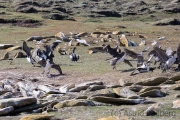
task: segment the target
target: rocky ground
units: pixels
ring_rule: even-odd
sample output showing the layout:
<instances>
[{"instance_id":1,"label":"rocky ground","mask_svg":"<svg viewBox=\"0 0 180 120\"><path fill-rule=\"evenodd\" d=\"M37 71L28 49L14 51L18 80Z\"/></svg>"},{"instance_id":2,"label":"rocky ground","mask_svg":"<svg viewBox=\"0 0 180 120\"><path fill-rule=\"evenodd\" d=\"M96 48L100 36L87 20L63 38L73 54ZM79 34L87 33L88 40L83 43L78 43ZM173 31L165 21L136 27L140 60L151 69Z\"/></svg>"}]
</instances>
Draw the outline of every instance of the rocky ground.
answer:
<instances>
[{"instance_id":1,"label":"rocky ground","mask_svg":"<svg viewBox=\"0 0 180 120\"><path fill-rule=\"evenodd\" d=\"M37 119L64 120L118 120L124 119L127 120L151 120L155 119L174 120L179 120L180 116L179 105L180 92L180 76L178 71L171 70L171 73L161 73L161 70L157 69L153 72L131 75L130 74L136 67L131 68L127 65L123 64L118 65L117 70L113 70L106 59L110 57L102 48L102 45L107 44L114 46L118 35L125 34L128 39L136 42L138 46L134 47L122 43L122 48L127 47L132 50L140 51L148 46L152 46L151 42L156 39L163 48L172 47L175 51L179 43L179 34L180 28L179 13L180 11L179 0L150 1L146 0L142 1L127 0L83 0L53 0L46 1L36 0L32 1L2 0L0 6L0 22L2 27L1 32L5 34L0 33L2 37L0 49L1 60L0 79L0 119L11 120L9 119L33 120ZM21 38L26 38L27 44L35 48L35 44L31 41L45 39L51 41L62 38L59 35L59 30L63 30L68 37L70 31L81 34L81 39L86 39L90 46L74 41L70 48L77 46L77 52L81 55L79 63L70 63L67 59L69 55L59 55L60 47L55 53L55 60L61 67L63 71L63 75L58 75L56 70L51 71L52 77L50 78L45 75L41 74L43 67L32 67L25 59L26 55L21 50ZM139 33L146 36L146 42L142 45ZM136 61L128 57L134 66ZM165 35L166 40L158 40ZM69 44L62 39L63 43L60 45ZM41 34L38 36L30 36L29 32L33 35ZM7 29L10 32L5 36ZM16 44L14 41L16 38Z\"/></svg>"}]
</instances>

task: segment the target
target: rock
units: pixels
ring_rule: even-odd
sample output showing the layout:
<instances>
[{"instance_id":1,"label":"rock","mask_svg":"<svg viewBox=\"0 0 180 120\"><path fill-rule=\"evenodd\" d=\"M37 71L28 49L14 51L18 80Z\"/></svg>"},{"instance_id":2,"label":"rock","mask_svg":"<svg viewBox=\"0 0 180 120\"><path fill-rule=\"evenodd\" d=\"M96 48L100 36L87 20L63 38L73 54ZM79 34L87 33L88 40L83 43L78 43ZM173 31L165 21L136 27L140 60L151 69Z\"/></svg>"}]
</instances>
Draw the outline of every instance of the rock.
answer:
<instances>
[{"instance_id":1,"label":"rock","mask_svg":"<svg viewBox=\"0 0 180 120\"><path fill-rule=\"evenodd\" d=\"M133 84L133 83L123 79L120 79L119 82L120 85L123 86L129 86Z\"/></svg>"},{"instance_id":2,"label":"rock","mask_svg":"<svg viewBox=\"0 0 180 120\"><path fill-rule=\"evenodd\" d=\"M143 86L141 85L136 85L132 84L134 85L129 86L129 88L131 91L138 92L142 89L143 89Z\"/></svg>"},{"instance_id":3,"label":"rock","mask_svg":"<svg viewBox=\"0 0 180 120\"><path fill-rule=\"evenodd\" d=\"M3 99L12 98L13 96L12 92L8 92L0 96L0 99Z\"/></svg>"},{"instance_id":4,"label":"rock","mask_svg":"<svg viewBox=\"0 0 180 120\"><path fill-rule=\"evenodd\" d=\"M15 52L14 58L22 58L26 56L27 55L25 55L21 52L17 52L16 54Z\"/></svg>"},{"instance_id":5,"label":"rock","mask_svg":"<svg viewBox=\"0 0 180 120\"><path fill-rule=\"evenodd\" d=\"M149 116L153 116L157 115L157 111L156 113L155 111L150 109L149 111L149 109L145 111L144 114L144 115Z\"/></svg>"},{"instance_id":6,"label":"rock","mask_svg":"<svg viewBox=\"0 0 180 120\"><path fill-rule=\"evenodd\" d=\"M142 81L140 82L135 83L135 85L139 85L148 86L155 86L160 84L166 81L168 78L162 77L151 77L153 78L148 78L144 80L140 80Z\"/></svg>"},{"instance_id":7,"label":"rock","mask_svg":"<svg viewBox=\"0 0 180 120\"><path fill-rule=\"evenodd\" d=\"M0 90L0 96L8 92L12 92L9 90Z\"/></svg>"},{"instance_id":8,"label":"rock","mask_svg":"<svg viewBox=\"0 0 180 120\"><path fill-rule=\"evenodd\" d=\"M21 49L21 46L12 46L14 47L10 47L5 50L8 52L15 50L20 49Z\"/></svg>"},{"instance_id":9,"label":"rock","mask_svg":"<svg viewBox=\"0 0 180 120\"><path fill-rule=\"evenodd\" d=\"M137 96L137 94L136 93L132 91L127 87L122 88L118 87L119 88L115 88L113 89L115 93L121 97L127 98L128 97Z\"/></svg>"},{"instance_id":10,"label":"rock","mask_svg":"<svg viewBox=\"0 0 180 120\"><path fill-rule=\"evenodd\" d=\"M11 115L13 115L23 112L29 112L33 110L34 110L45 107L46 106L51 104L51 102L44 102L42 103L32 104L20 107L21 108L16 108L15 110L11 112Z\"/></svg>"},{"instance_id":11,"label":"rock","mask_svg":"<svg viewBox=\"0 0 180 120\"><path fill-rule=\"evenodd\" d=\"M173 101L173 107L171 108L176 108L176 109L180 108L180 100L175 100L177 101Z\"/></svg>"},{"instance_id":12,"label":"rock","mask_svg":"<svg viewBox=\"0 0 180 120\"><path fill-rule=\"evenodd\" d=\"M38 89L42 90L43 91L47 94L57 94L55 93L59 94L60 92L50 87L43 85L38 85Z\"/></svg>"},{"instance_id":13,"label":"rock","mask_svg":"<svg viewBox=\"0 0 180 120\"><path fill-rule=\"evenodd\" d=\"M111 97L115 98L118 97L115 93L112 88L105 88L107 89L98 90L95 92L90 92L90 96L87 92L86 94L88 94L89 98L91 97L98 96Z\"/></svg>"},{"instance_id":14,"label":"rock","mask_svg":"<svg viewBox=\"0 0 180 120\"><path fill-rule=\"evenodd\" d=\"M138 96L145 97L164 97L165 95L165 93L159 90L155 89L148 91L138 94L140 95Z\"/></svg>"},{"instance_id":15,"label":"rock","mask_svg":"<svg viewBox=\"0 0 180 120\"><path fill-rule=\"evenodd\" d=\"M75 84L74 83L70 83L68 84L67 84L59 88L59 90L61 93L65 93L69 92L69 90L75 87Z\"/></svg>"},{"instance_id":16,"label":"rock","mask_svg":"<svg viewBox=\"0 0 180 120\"><path fill-rule=\"evenodd\" d=\"M169 88L172 90L180 90L180 84L176 84L172 86Z\"/></svg>"},{"instance_id":17,"label":"rock","mask_svg":"<svg viewBox=\"0 0 180 120\"><path fill-rule=\"evenodd\" d=\"M30 94L28 94L28 90L26 89L26 85L24 83L20 82L17 83L17 84L19 87L20 91L23 96L24 97L33 96Z\"/></svg>"},{"instance_id":18,"label":"rock","mask_svg":"<svg viewBox=\"0 0 180 120\"><path fill-rule=\"evenodd\" d=\"M85 85L83 86L77 86L69 90L69 92L79 92L83 90L86 90L89 86L90 85Z\"/></svg>"},{"instance_id":19,"label":"rock","mask_svg":"<svg viewBox=\"0 0 180 120\"><path fill-rule=\"evenodd\" d=\"M170 78L169 79L169 80L178 81L180 80L180 75L175 75L177 76L174 76Z\"/></svg>"},{"instance_id":20,"label":"rock","mask_svg":"<svg viewBox=\"0 0 180 120\"><path fill-rule=\"evenodd\" d=\"M96 97L92 97L89 99L97 102L107 103L115 105L133 105L142 103L144 100L142 99L134 99L120 98L114 98L99 96L94 96Z\"/></svg>"},{"instance_id":21,"label":"rock","mask_svg":"<svg viewBox=\"0 0 180 120\"><path fill-rule=\"evenodd\" d=\"M12 106L8 106L10 107L6 107L2 109L0 109L0 116L5 115L9 113L14 110L14 107Z\"/></svg>"},{"instance_id":22,"label":"rock","mask_svg":"<svg viewBox=\"0 0 180 120\"><path fill-rule=\"evenodd\" d=\"M152 24L158 26L171 25L180 25L180 20L175 18L168 18L161 20L154 23Z\"/></svg>"},{"instance_id":23,"label":"rock","mask_svg":"<svg viewBox=\"0 0 180 120\"><path fill-rule=\"evenodd\" d=\"M10 47L13 47L13 45L9 44L0 44L0 49L6 49Z\"/></svg>"},{"instance_id":24,"label":"rock","mask_svg":"<svg viewBox=\"0 0 180 120\"><path fill-rule=\"evenodd\" d=\"M107 87L103 85L92 85L88 87L87 91L94 91L102 89L105 89Z\"/></svg>"},{"instance_id":25,"label":"rock","mask_svg":"<svg viewBox=\"0 0 180 120\"><path fill-rule=\"evenodd\" d=\"M4 99L0 100L0 108L4 108L10 106L17 107L21 107L26 105L33 104L37 102L37 99L33 97L22 97L18 98L14 98Z\"/></svg>"},{"instance_id":26,"label":"rock","mask_svg":"<svg viewBox=\"0 0 180 120\"><path fill-rule=\"evenodd\" d=\"M180 94L176 94L175 97L176 98L180 98Z\"/></svg>"},{"instance_id":27,"label":"rock","mask_svg":"<svg viewBox=\"0 0 180 120\"><path fill-rule=\"evenodd\" d=\"M7 51L1 58L0 60L8 60L9 58L9 53Z\"/></svg>"},{"instance_id":28,"label":"rock","mask_svg":"<svg viewBox=\"0 0 180 120\"><path fill-rule=\"evenodd\" d=\"M77 99L73 99L73 100L61 102L56 104L55 106L54 104L54 108L60 109L59 108L67 107L80 106L95 106L95 105L92 101L88 100L84 100L80 99L76 100Z\"/></svg>"},{"instance_id":29,"label":"rock","mask_svg":"<svg viewBox=\"0 0 180 120\"><path fill-rule=\"evenodd\" d=\"M163 84L175 84L175 81L171 80L168 80L162 83Z\"/></svg>"},{"instance_id":30,"label":"rock","mask_svg":"<svg viewBox=\"0 0 180 120\"><path fill-rule=\"evenodd\" d=\"M154 86L149 86L151 87L147 86L149 87L144 87L143 89L138 92L141 93L155 89L156 89L160 90L161 88L162 87Z\"/></svg>"},{"instance_id":31,"label":"rock","mask_svg":"<svg viewBox=\"0 0 180 120\"><path fill-rule=\"evenodd\" d=\"M53 117L55 115L51 114L46 114L48 113L44 114L38 114L28 115L20 119L21 120L42 120L47 119L47 120Z\"/></svg>"},{"instance_id":32,"label":"rock","mask_svg":"<svg viewBox=\"0 0 180 120\"><path fill-rule=\"evenodd\" d=\"M77 86L81 86L90 85L88 86L93 85L103 85L103 82L101 81L89 81L91 82L86 82L81 84L75 85Z\"/></svg>"}]
</instances>

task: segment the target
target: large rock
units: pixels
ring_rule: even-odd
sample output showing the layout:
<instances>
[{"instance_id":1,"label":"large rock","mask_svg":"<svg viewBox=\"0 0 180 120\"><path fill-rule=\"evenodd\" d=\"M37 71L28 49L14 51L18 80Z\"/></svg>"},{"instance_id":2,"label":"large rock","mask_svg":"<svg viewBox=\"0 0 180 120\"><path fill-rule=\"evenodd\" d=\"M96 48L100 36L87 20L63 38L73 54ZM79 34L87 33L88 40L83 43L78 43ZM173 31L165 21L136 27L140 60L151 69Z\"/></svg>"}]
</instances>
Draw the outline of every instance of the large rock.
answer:
<instances>
[{"instance_id":1,"label":"large rock","mask_svg":"<svg viewBox=\"0 0 180 120\"><path fill-rule=\"evenodd\" d=\"M180 84L176 84L172 86L169 88L172 90L180 90Z\"/></svg>"},{"instance_id":2,"label":"large rock","mask_svg":"<svg viewBox=\"0 0 180 120\"><path fill-rule=\"evenodd\" d=\"M180 80L180 75L176 75L170 78L169 79L169 80L178 81Z\"/></svg>"},{"instance_id":3,"label":"large rock","mask_svg":"<svg viewBox=\"0 0 180 120\"><path fill-rule=\"evenodd\" d=\"M75 84L73 83L69 83L71 84L67 84L65 85L60 87L59 90L61 93L65 93L69 92L70 89L75 87Z\"/></svg>"},{"instance_id":4,"label":"large rock","mask_svg":"<svg viewBox=\"0 0 180 120\"><path fill-rule=\"evenodd\" d=\"M161 89L161 87L157 86L147 86L149 87L144 87L143 89L138 92L141 93L155 89Z\"/></svg>"},{"instance_id":5,"label":"large rock","mask_svg":"<svg viewBox=\"0 0 180 120\"><path fill-rule=\"evenodd\" d=\"M12 46L14 47L10 47L5 50L8 52L15 50L20 49L21 49L21 46Z\"/></svg>"},{"instance_id":6,"label":"large rock","mask_svg":"<svg viewBox=\"0 0 180 120\"><path fill-rule=\"evenodd\" d=\"M177 101L173 101L173 107L171 108L177 108L175 109L180 108L180 100L175 100Z\"/></svg>"},{"instance_id":7,"label":"large rock","mask_svg":"<svg viewBox=\"0 0 180 120\"><path fill-rule=\"evenodd\" d=\"M14 110L14 107L12 106L7 107L2 109L0 109L0 116L3 115L5 115L9 113Z\"/></svg>"},{"instance_id":8,"label":"large rock","mask_svg":"<svg viewBox=\"0 0 180 120\"><path fill-rule=\"evenodd\" d=\"M59 108L67 107L80 106L95 106L95 105L92 101L88 100L87 100L73 99L73 100L61 102L56 104L55 106L54 104L54 108L60 109Z\"/></svg>"},{"instance_id":9,"label":"large rock","mask_svg":"<svg viewBox=\"0 0 180 120\"><path fill-rule=\"evenodd\" d=\"M54 116L53 114L49 114L45 113L47 114L40 114L28 115L24 117L23 117L19 120L48 120Z\"/></svg>"},{"instance_id":10,"label":"large rock","mask_svg":"<svg viewBox=\"0 0 180 120\"><path fill-rule=\"evenodd\" d=\"M154 23L153 25L161 26L166 25L180 25L180 20L175 18L167 18L162 20L161 20Z\"/></svg>"},{"instance_id":11,"label":"large rock","mask_svg":"<svg viewBox=\"0 0 180 120\"><path fill-rule=\"evenodd\" d=\"M152 89L154 90L147 91L139 94L139 96L144 97L164 97L165 95L165 93L157 89Z\"/></svg>"},{"instance_id":12,"label":"large rock","mask_svg":"<svg viewBox=\"0 0 180 120\"><path fill-rule=\"evenodd\" d=\"M96 97L92 97L89 99L97 102L107 103L117 105L132 105L139 104L145 101L143 100L145 99L134 99L120 98L114 98L99 96L94 96Z\"/></svg>"},{"instance_id":13,"label":"large rock","mask_svg":"<svg viewBox=\"0 0 180 120\"><path fill-rule=\"evenodd\" d=\"M50 87L43 85L38 85L38 89L39 89L43 91L47 93L45 94L53 94L57 93L57 94L61 92Z\"/></svg>"},{"instance_id":14,"label":"large rock","mask_svg":"<svg viewBox=\"0 0 180 120\"><path fill-rule=\"evenodd\" d=\"M118 87L119 88L115 88L113 89L115 93L121 97L128 98L128 97L137 96L137 94L136 93L132 91L127 87L122 88Z\"/></svg>"},{"instance_id":15,"label":"large rock","mask_svg":"<svg viewBox=\"0 0 180 120\"><path fill-rule=\"evenodd\" d=\"M146 86L155 86L160 84L166 81L168 78L162 77L151 77L153 78L148 78L144 80L139 81L141 82L135 83L136 84Z\"/></svg>"},{"instance_id":16,"label":"large rock","mask_svg":"<svg viewBox=\"0 0 180 120\"><path fill-rule=\"evenodd\" d=\"M20 107L21 108L16 108L15 110L11 112L11 115L13 115L23 112L29 112L33 110L34 110L45 107L46 106L51 104L51 102L46 102L42 103L32 104Z\"/></svg>"},{"instance_id":17,"label":"large rock","mask_svg":"<svg viewBox=\"0 0 180 120\"><path fill-rule=\"evenodd\" d=\"M91 82L87 82L76 85L77 86L81 86L90 85L88 86L93 85L103 85L103 82L101 81L89 81Z\"/></svg>"},{"instance_id":18,"label":"large rock","mask_svg":"<svg viewBox=\"0 0 180 120\"><path fill-rule=\"evenodd\" d=\"M26 105L33 104L37 102L37 99L33 97L23 97L19 98L14 98L4 99L0 100L0 108L4 108L10 106L17 107L21 107Z\"/></svg>"},{"instance_id":19,"label":"large rock","mask_svg":"<svg viewBox=\"0 0 180 120\"><path fill-rule=\"evenodd\" d=\"M9 44L0 44L0 49L6 49L10 47L13 47L13 45Z\"/></svg>"},{"instance_id":20,"label":"large rock","mask_svg":"<svg viewBox=\"0 0 180 120\"><path fill-rule=\"evenodd\" d=\"M131 91L138 92L142 89L143 89L143 86L141 85L136 85L132 84L134 85L129 86L129 88Z\"/></svg>"},{"instance_id":21,"label":"large rock","mask_svg":"<svg viewBox=\"0 0 180 120\"><path fill-rule=\"evenodd\" d=\"M105 89L107 87L103 85L92 85L88 87L87 91L94 91L102 89Z\"/></svg>"},{"instance_id":22,"label":"large rock","mask_svg":"<svg viewBox=\"0 0 180 120\"><path fill-rule=\"evenodd\" d=\"M69 92L79 92L83 90L86 90L89 86L90 85L85 85L83 86L77 86L69 90Z\"/></svg>"}]
</instances>

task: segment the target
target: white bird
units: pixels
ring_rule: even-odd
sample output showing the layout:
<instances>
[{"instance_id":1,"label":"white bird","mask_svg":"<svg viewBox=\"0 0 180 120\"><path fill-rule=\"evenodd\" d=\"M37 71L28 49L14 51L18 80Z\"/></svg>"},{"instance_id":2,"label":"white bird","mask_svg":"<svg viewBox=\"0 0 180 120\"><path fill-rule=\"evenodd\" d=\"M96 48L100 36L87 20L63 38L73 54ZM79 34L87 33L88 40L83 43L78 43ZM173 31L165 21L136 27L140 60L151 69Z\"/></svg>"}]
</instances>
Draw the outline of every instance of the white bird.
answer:
<instances>
[{"instance_id":1,"label":"white bird","mask_svg":"<svg viewBox=\"0 0 180 120\"><path fill-rule=\"evenodd\" d=\"M86 40L78 39L76 39L76 41L86 46L90 46L90 44L88 44Z\"/></svg>"}]
</instances>

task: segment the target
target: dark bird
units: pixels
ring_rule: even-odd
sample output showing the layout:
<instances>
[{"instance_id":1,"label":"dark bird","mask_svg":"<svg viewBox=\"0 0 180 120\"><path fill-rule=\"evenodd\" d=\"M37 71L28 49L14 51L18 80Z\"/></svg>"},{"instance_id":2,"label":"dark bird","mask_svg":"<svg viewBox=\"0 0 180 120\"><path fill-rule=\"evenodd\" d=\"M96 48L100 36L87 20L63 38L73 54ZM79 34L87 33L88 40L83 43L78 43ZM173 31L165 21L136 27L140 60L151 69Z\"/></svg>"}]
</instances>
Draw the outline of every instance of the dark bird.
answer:
<instances>
[{"instance_id":1,"label":"dark bird","mask_svg":"<svg viewBox=\"0 0 180 120\"><path fill-rule=\"evenodd\" d=\"M172 67L173 64L175 63L176 59L174 55L176 52L172 52L169 56L165 53L167 52L165 51L160 48L156 46L154 48L155 52L156 51L161 63L163 69L162 72L167 71L165 72L169 72L169 68Z\"/></svg>"},{"instance_id":2,"label":"dark bird","mask_svg":"<svg viewBox=\"0 0 180 120\"><path fill-rule=\"evenodd\" d=\"M153 54L151 55L150 56L147 62L145 60L142 65L137 67L130 75L133 75L135 71L139 71L139 73L141 73L150 71L154 72L153 71L155 68L150 67L150 62L153 56Z\"/></svg>"},{"instance_id":3,"label":"dark bird","mask_svg":"<svg viewBox=\"0 0 180 120\"><path fill-rule=\"evenodd\" d=\"M29 47L28 47L26 42L24 40L23 42L23 46L22 47L23 51L27 54L27 59L30 63L34 65L36 62L33 58L31 54L31 51Z\"/></svg>"},{"instance_id":4,"label":"dark bird","mask_svg":"<svg viewBox=\"0 0 180 120\"><path fill-rule=\"evenodd\" d=\"M79 55L75 53L76 47L74 47L72 53L69 54L71 61L76 62L78 61L80 57L79 56Z\"/></svg>"},{"instance_id":5,"label":"dark bird","mask_svg":"<svg viewBox=\"0 0 180 120\"><path fill-rule=\"evenodd\" d=\"M43 75L45 72L48 77L50 73L50 70L52 66L54 63L48 59L46 60L46 64L42 73Z\"/></svg>"},{"instance_id":6,"label":"dark bird","mask_svg":"<svg viewBox=\"0 0 180 120\"><path fill-rule=\"evenodd\" d=\"M115 57L110 60L110 65L114 68L112 69L116 69L116 65L120 63L121 62L123 62L127 64L132 67L133 67L131 63L127 60L126 59L125 60L126 56L125 52L121 52L123 53L120 53L118 57Z\"/></svg>"},{"instance_id":7,"label":"dark bird","mask_svg":"<svg viewBox=\"0 0 180 120\"><path fill-rule=\"evenodd\" d=\"M143 58L144 52L146 52L150 49L149 45L147 48L139 53L136 53L126 48L124 48L125 53L129 56L134 59L137 59L137 67L142 65L144 61L144 56Z\"/></svg>"}]
</instances>

